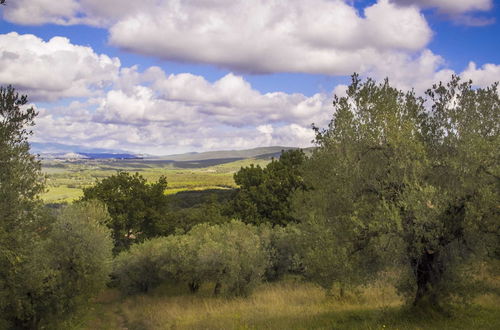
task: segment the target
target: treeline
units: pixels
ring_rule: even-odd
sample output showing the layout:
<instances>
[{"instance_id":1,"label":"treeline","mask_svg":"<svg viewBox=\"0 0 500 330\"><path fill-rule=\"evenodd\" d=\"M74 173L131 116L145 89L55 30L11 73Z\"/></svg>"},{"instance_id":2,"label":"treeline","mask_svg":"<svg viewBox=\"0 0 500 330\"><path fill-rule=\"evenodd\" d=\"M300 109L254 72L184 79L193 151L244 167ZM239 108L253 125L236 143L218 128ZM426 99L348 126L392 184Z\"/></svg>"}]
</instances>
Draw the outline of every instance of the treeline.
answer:
<instances>
[{"instance_id":1,"label":"treeline","mask_svg":"<svg viewBox=\"0 0 500 330\"><path fill-rule=\"evenodd\" d=\"M76 202L97 200L106 205L111 217L111 221L108 226L112 232L115 244L114 253L126 250L133 244L149 238L170 235L180 231L185 233L198 224L221 224L237 218L246 223L253 224L285 225L298 221L294 217L290 197L297 191L306 189L301 173L301 167L307 158L301 149L282 152L280 159L274 159L264 168L252 165L240 169L234 176L239 189L180 192L174 195L165 195L164 192L167 187L167 178L162 176L156 182L148 183L144 177L138 173L119 172L96 182L94 186L83 189L83 197Z\"/></svg>"},{"instance_id":2,"label":"treeline","mask_svg":"<svg viewBox=\"0 0 500 330\"><path fill-rule=\"evenodd\" d=\"M287 151L264 167L250 165L234 175L239 190L207 194L195 192L166 196L167 177L149 184L141 175L122 172L97 182L95 186L85 189L82 199L61 210L47 210L37 197L43 188L39 162L30 154L27 139L36 112L24 107L28 100L9 87L0 89L0 160L0 327L33 329L71 322L80 309L106 285L119 287L125 294L145 292L165 283L180 284L194 293L202 286L212 286L213 294L246 295L261 281L278 280L288 273L298 275L327 289L340 288L340 293L373 280L383 271L391 270L399 276L398 290L415 309L441 309L492 288L477 281L477 264L500 257L499 197L500 187L500 116L498 84L482 89L453 76L449 83L433 85L423 98L391 87L387 80L380 83L354 75L345 97L334 97L334 117L326 129L315 128L317 149L308 157L300 150Z\"/></svg>"}]
</instances>

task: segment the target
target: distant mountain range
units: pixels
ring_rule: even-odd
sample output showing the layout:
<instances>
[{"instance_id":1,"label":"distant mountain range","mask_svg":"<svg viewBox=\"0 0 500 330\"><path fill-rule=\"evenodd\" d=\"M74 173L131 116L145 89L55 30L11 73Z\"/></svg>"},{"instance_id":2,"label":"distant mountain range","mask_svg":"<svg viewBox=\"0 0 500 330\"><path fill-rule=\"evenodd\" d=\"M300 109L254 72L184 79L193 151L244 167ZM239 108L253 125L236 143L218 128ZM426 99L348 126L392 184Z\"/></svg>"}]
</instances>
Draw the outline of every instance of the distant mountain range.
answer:
<instances>
[{"instance_id":1,"label":"distant mountain range","mask_svg":"<svg viewBox=\"0 0 500 330\"><path fill-rule=\"evenodd\" d=\"M30 144L32 153L39 154L42 159L57 159L68 160L91 159L140 159L157 160L179 162L192 162L208 160L228 159L232 159L236 160L240 159L257 158L269 159L273 157L278 158L283 150L298 149L293 147L274 146L270 147L264 147L242 150L227 150L204 152L199 153L195 152L162 156L140 155L121 150L115 150L96 148L91 148L53 143L37 143L35 142ZM313 148L305 148L306 152Z\"/></svg>"},{"instance_id":2,"label":"distant mountain range","mask_svg":"<svg viewBox=\"0 0 500 330\"><path fill-rule=\"evenodd\" d=\"M118 150L101 148L91 148L75 145L68 145L56 143L48 143L30 142L31 152L35 154L58 154L77 153L75 154L84 153L90 153L103 154L107 153L112 154L120 153L131 154L130 152L122 150Z\"/></svg>"},{"instance_id":3,"label":"distant mountain range","mask_svg":"<svg viewBox=\"0 0 500 330\"><path fill-rule=\"evenodd\" d=\"M228 150L204 152L199 153L195 152L180 154L170 155L158 157L149 157L156 159L178 161L198 161L212 159L232 159L263 158L279 157L283 150L298 149L293 147L274 146L270 147L262 147L250 149L242 150Z\"/></svg>"}]
</instances>

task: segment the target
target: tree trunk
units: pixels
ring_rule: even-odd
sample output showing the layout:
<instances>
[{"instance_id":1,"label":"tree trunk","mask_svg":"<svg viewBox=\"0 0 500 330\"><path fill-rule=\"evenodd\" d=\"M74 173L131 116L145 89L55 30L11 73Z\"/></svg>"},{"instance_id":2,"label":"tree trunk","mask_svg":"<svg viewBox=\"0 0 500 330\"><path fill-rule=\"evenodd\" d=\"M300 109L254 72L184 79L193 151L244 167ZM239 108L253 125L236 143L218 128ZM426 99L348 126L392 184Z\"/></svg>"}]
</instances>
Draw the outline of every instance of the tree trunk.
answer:
<instances>
[{"instance_id":1,"label":"tree trunk","mask_svg":"<svg viewBox=\"0 0 500 330\"><path fill-rule=\"evenodd\" d=\"M216 282L214 289L214 295L216 295L216 296L220 294L221 288L221 284L220 282Z\"/></svg>"},{"instance_id":2,"label":"tree trunk","mask_svg":"<svg viewBox=\"0 0 500 330\"><path fill-rule=\"evenodd\" d=\"M194 281L192 281L188 284L190 292L192 293L196 293L199 289L200 286L198 282Z\"/></svg>"},{"instance_id":3,"label":"tree trunk","mask_svg":"<svg viewBox=\"0 0 500 330\"><path fill-rule=\"evenodd\" d=\"M415 307L423 307L438 306L438 289L443 273L443 266L439 259L439 253L427 250L419 257L412 260L412 265L416 279L417 289L413 305Z\"/></svg>"}]
</instances>

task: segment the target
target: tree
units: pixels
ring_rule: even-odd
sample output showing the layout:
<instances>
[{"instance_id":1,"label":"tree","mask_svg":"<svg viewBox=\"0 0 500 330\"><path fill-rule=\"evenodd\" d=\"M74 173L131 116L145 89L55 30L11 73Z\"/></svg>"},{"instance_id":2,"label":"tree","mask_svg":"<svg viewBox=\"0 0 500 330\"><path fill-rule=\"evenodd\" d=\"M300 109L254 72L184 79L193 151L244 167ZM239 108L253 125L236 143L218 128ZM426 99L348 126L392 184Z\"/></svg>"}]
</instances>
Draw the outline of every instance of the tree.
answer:
<instances>
[{"instance_id":1,"label":"tree","mask_svg":"<svg viewBox=\"0 0 500 330\"><path fill-rule=\"evenodd\" d=\"M232 221L219 225L199 224L186 234L155 238L133 246L127 251L120 253L114 261L114 275L117 279L118 286L124 291L130 293L145 292L167 281L186 284L192 292L196 292L200 285L206 283L214 283L214 294L224 293L230 295L246 295L261 281L269 262L269 256L261 241L255 226L245 224L239 221Z\"/></svg>"},{"instance_id":2,"label":"tree","mask_svg":"<svg viewBox=\"0 0 500 330\"><path fill-rule=\"evenodd\" d=\"M10 86L6 88L0 87L0 212L0 216L2 220L2 227L6 232L30 224L24 217L19 216L26 210L33 208L37 201L36 196L44 190L40 164L34 155L30 154L28 138L33 132L28 128L34 125L34 119L38 113L31 107L27 107L28 101L26 96L17 94L13 88Z\"/></svg>"},{"instance_id":3,"label":"tree","mask_svg":"<svg viewBox=\"0 0 500 330\"><path fill-rule=\"evenodd\" d=\"M27 96L19 96L11 86L6 88L0 87L0 328L29 329L37 329L43 326L62 327L55 324L67 319L107 281L110 247L107 230L100 223L107 222L108 215L103 205L91 204L83 204L67 208L56 218L43 206L38 196L45 188L39 162L34 155L30 154L28 141L36 114L33 108L28 106Z\"/></svg>"},{"instance_id":4,"label":"tree","mask_svg":"<svg viewBox=\"0 0 500 330\"><path fill-rule=\"evenodd\" d=\"M3 322L11 321L15 322L20 311L19 301L23 286L20 276L31 252L45 232L47 227L43 222L44 218L39 216L41 209L41 204L36 196L43 191L43 179L40 169L40 163L35 156L29 153L28 137L32 134L30 127L34 125L34 119L37 113L32 107L28 107L28 101L27 96L19 95L12 86L0 87L0 327Z\"/></svg>"},{"instance_id":5,"label":"tree","mask_svg":"<svg viewBox=\"0 0 500 330\"><path fill-rule=\"evenodd\" d=\"M15 302L19 310L16 316L15 328L66 328L65 323L71 320L74 315L88 305L89 300L97 295L105 286L109 279L109 275L111 271L112 245L109 229L104 225L109 219L109 215L103 205L94 201L71 205L65 208L58 214L45 239L38 241L35 247L28 256L20 275L22 286L20 293L16 298Z\"/></svg>"},{"instance_id":6,"label":"tree","mask_svg":"<svg viewBox=\"0 0 500 330\"><path fill-rule=\"evenodd\" d=\"M166 177L162 176L154 184L147 184L146 179L137 173L132 175L126 172L120 172L97 182L94 186L82 189L84 194L81 200L85 201L96 199L104 203L107 207L112 219L108 226L112 231L115 244L115 253L128 248L133 241L140 241L162 234L161 228L167 207L167 198L164 193L167 185Z\"/></svg>"},{"instance_id":7,"label":"tree","mask_svg":"<svg viewBox=\"0 0 500 330\"><path fill-rule=\"evenodd\" d=\"M378 270L379 262L384 258L404 261L409 273L409 285L405 287L415 306L436 306L452 293L457 294L464 281L458 276L466 274L467 266L485 256L498 244L499 228L498 224L500 125L498 83L486 88L473 89L472 82L462 82L454 76L449 83L433 85L424 98L415 96L414 92L403 92L391 87L387 79L380 85L370 79L363 82L354 74L346 96L334 99L334 116L327 129L321 130L316 128L318 148L306 165L304 180L313 189L296 197L296 209L300 219L320 227L323 236L327 235L331 252L332 263L350 266L341 274L331 274L331 282L335 276L354 281L361 275L365 278ZM326 249L317 247L317 235L309 235L309 252L313 256Z\"/></svg>"},{"instance_id":8,"label":"tree","mask_svg":"<svg viewBox=\"0 0 500 330\"><path fill-rule=\"evenodd\" d=\"M244 222L256 224L265 223L270 223L274 225L286 225L287 223L296 221L292 214L289 197L297 190L304 190L305 188L301 174L301 166L306 158L302 149L283 151L278 161L274 159L264 168L252 165L240 169L234 176L235 183L241 187L233 201L233 213Z\"/></svg>"},{"instance_id":9,"label":"tree","mask_svg":"<svg viewBox=\"0 0 500 330\"><path fill-rule=\"evenodd\" d=\"M164 233L170 234L180 230L187 232L196 225L201 223L216 224L220 224L231 221L231 218L225 215L227 207L227 202L219 202L215 194L206 195L198 194L198 204L197 205L185 208L181 208L177 203L182 203L182 196L174 196L174 199L169 202L168 222L162 223L161 230Z\"/></svg>"}]
</instances>

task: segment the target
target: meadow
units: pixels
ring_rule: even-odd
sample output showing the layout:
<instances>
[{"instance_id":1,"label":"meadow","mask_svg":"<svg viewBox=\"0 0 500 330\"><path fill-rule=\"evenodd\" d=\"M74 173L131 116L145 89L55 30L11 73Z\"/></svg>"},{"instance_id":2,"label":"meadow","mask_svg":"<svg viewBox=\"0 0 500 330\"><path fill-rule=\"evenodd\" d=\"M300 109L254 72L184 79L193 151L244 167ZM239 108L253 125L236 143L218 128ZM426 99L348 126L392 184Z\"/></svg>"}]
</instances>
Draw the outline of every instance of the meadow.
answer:
<instances>
[{"instance_id":1,"label":"meadow","mask_svg":"<svg viewBox=\"0 0 500 330\"><path fill-rule=\"evenodd\" d=\"M42 160L42 169L46 177L46 190L41 198L47 203L69 203L82 196L82 189L93 185L97 181L114 174L118 171L138 172L150 182L155 181L162 175L167 176L168 186L165 194L174 194L181 191L192 190L222 189L235 188L233 176L241 167L256 164L263 166L270 162L270 158L259 158L245 159L230 158L226 159L214 159L194 161L175 161L140 159L122 160L118 159L68 160Z\"/></svg>"},{"instance_id":2,"label":"meadow","mask_svg":"<svg viewBox=\"0 0 500 330\"><path fill-rule=\"evenodd\" d=\"M477 297L472 305L453 309L446 315L435 313L417 314L408 312L407 307L392 285L385 280L376 282L368 286L358 288L356 292L342 299L334 294L327 295L324 290L313 284L290 278L279 282L262 284L249 297L229 298L211 296L211 287L204 287L196 294L190 294L177 286L165 285L146 295L123 296L117 291L108 288L96 301L93 307L84 319L76 328L80 330L101 329L133 329L137 330L160 329L500 329L500 296L492 294L487 294Z\"/></svg>"}]
</instances>

